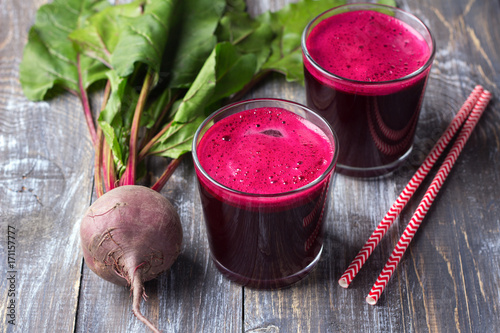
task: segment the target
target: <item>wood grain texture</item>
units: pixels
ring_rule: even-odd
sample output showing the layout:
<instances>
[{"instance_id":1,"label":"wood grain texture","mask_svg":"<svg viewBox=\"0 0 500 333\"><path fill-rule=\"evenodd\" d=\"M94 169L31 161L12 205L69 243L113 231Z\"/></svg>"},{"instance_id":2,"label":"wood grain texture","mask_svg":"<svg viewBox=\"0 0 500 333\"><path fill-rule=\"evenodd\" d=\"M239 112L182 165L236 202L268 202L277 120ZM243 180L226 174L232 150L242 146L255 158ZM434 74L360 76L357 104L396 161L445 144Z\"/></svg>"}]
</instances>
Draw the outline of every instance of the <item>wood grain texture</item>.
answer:
<instances>
[{"instance_id":1,"label":"wood grain texture","mask_svg":"<svg viewBox=\"0 0 500 333\"><path fill-rule=\"evenodd\" d=\"M437 51L417 130L414 150L403 166L390 176L378 179L365 180L336 175L331 197L332 203L328 217L324 252L315 270L303 281L283 290L261 291L242 287L224 279L211 262L193 165L189 158L184 159L162 192L178 209L183 226L184 242L180 257L168 272L145 285L149 300L142 304L143 313L164 332L498 332L500 325L500 92L500 29L500 2L472 0L397 0L398 6L419 16L435 34ZM31 103L23 96L18 79L18 69L28 29L33 24L36 10L44 1L0 0L0 332L144 332L145 328L132 316L130 291L100 279L83 264L78 231L80 217L92 201L93 152L79 101L68 94L47 102ZM377 305L369 306L364 300L430 182L425 181L347 290L337 286L338 279L411 177L476 84L483 84L494 96ZM286 83L280 75L272 75L244 97L277 97L305 103L305 94L302 85ZM8 324L7 226L16 227L16 326ZM281 8L293 0L247 0L251 15ZM163 161L153 161L152 170L161 170Z\"/></svg>"},{"instance_id":2,"label":"wood grain texture","mask_svg":"<svg viewBox=\"0 0 500 333\"><path fill-rule=\"evenodd\" d=\"M37 4L30 1L1 1L0 68L0 226L2 238L0 242L0 298L1 328L8 332L33 332L37 331L70 332L74 330L80 285L81 257L78 231L80 217L88 205L92 188L92 151L83 117L78 100L66 95L49 102L39 103L29 102L22 94L17 73L28 28L32 24ZM11 286L7 278L11 273L7 271L7 226L15 227L15 297L9 297ZM15 300L16 326L8 324L6 305Z\"/></svg>"}]
</instances>

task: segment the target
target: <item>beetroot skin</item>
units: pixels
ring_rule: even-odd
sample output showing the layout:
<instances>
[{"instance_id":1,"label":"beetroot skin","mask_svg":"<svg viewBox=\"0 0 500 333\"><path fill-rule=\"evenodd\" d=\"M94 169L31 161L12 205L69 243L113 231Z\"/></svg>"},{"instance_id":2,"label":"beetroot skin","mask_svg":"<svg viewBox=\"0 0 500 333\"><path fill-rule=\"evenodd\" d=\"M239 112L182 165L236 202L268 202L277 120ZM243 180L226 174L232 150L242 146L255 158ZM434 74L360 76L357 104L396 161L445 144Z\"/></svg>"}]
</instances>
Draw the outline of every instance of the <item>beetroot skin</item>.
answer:
<instances>
[{"instance_id":1,"label":"beetroot skin","mask_svg":"<svg viewBox=\"0 0 500 333\"><path fill-rule=\"evenodd\" d=\"M145 296L143 282L153 279L171 267L180 252L182 240L182 229L179 217L171 203L159 193L147 187L134 185L127 185L118 187L104 194L91 205L85 214L81 222L80 233L85 262L92 271L104 279L117 285L130 286L133 293L133 311L136 316L153 330L158 331L139 311L140 298Z\"/></svg>"}]
</instances>

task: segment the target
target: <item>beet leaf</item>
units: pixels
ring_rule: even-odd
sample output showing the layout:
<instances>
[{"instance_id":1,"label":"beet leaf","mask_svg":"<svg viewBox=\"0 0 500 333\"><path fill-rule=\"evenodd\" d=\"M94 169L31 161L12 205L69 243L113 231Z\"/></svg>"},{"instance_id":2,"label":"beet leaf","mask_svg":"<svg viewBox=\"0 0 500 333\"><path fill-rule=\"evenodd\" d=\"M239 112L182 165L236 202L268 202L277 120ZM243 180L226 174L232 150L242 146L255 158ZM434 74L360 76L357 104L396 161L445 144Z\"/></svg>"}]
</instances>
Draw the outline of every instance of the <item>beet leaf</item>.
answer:
<instances>
[{"instance_id":1,"label":"beet leaf","mask_svg":"<svg viewBox=\"0 0 500 333\"><path fill-rule=\"evenodd\" d=\"M322 12L345 3L345 1L339 0L324 0L320 1L308 0L303 0L299 2L289 4L279 11L272 13L267 11L256 19L264 24L268 24L276 34L276 38L272 41L272 51L271 55L263 66L263 70L270 70L283 73L286 77L287 81L292 82L292 81L303 82L303 67L301 49L301 39L302 33L307 23Z\"/></svg>"},{"instance_id":2,"label":"beet leaf","mask_svg":"<svg viewBox=\"0 0 500 333\"><path fill-rule=\"evenodd\" d=\"M162 66L162 79L166 80L169 88L189 88L203 65L217 43L217 38L213 35L225 10L226 4L226 0L183 0L178 2L175 11L174 20L172 23L175 27L170 35Z\"/></svg>"},{"instance_id":3,"label":"beet leaf","mask_svg":"<svg viewBox=\"0 0 500 333\"><path fill-rule=\"evenodd\" d=\"M136 0L129 3L111 6L106 0L55 0L52 4L41 6L26 46L20 73L24 91L28 99L39 100L49 97L48 91L56 87L61 87L80 97L92 138L96 148L97 187L104 185L108 191L120 180L120 184L134 184L140 176L140 163L149 155L163 156L174 160L165 174L169 174L182 155L190 151L192 138L196 129L207 115L231 99L237 99L250 87L271 71L284 73L288 81L303 81L300 41L301 33L307 22L322 11L345 2L338 0L313 1L302 0L274 13L267 12L253 19L246 11L244 0ZM107 94L95 128L86 91L94 82L107 81ZM154 189L162 188L158 183Z\"/></svg>"},{"instance_id":4,"label":"beet leaf","mask_svg":"<svg viewBox=\"0 0 500 333\"><path fill-rule=\"evenodd\" d=\"M37 101L46 98L49 92L60 87L78 96L82 103L87 123L93 142L97 142L97 135L89 104L87 90L92 84L105 78L106 67L94 59L83 56L75 50L72 43L68 38L68 34L75 29L80 27L87 17L109 6L106 0L97 1L87 0L56 0L52 3L41 6L37 13L35 23L29 31L28 42L25 47L20 68L20 80L24 93L29 99Z\"/></svg>"}]
</instances>

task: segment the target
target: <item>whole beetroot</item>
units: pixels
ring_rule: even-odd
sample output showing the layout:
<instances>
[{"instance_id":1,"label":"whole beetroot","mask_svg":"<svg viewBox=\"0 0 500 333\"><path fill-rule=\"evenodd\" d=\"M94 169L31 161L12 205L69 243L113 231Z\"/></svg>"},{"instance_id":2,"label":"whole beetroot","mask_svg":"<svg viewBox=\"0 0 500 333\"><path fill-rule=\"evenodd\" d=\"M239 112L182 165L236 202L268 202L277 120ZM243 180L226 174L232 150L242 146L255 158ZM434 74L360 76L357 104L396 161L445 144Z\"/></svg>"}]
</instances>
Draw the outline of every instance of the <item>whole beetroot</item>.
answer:
<instances>
[{"instance_id":1,"label":"whole beetroot","mask_svg":"<svg viewBox=\"0 0 500 333\"><path fill-rule=\"evenodd\" d=\"M180 251L182 240L182 229L179 217L171 203L159 193L147 187L134 185L127 185L118 187L104 194L89 207L82 220L80 230L80 234L85 262L92 271L104 279L117 285L130 286L133 297L133 314L155 332L160 332L140 313L140 299L145 296L143 283L156 277L163 272L169 269L176 259Z\"/></svg>"}]
</instances>

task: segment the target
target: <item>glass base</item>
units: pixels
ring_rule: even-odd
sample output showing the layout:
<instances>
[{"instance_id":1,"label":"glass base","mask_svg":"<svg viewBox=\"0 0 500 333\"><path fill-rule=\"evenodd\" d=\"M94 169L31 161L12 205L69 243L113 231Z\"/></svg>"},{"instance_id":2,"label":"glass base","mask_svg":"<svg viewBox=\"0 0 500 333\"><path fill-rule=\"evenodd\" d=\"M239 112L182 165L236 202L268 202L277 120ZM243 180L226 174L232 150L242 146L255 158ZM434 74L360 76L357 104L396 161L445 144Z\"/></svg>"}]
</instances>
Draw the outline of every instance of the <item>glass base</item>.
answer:
<instances>
[{"instance_id":1,"label":"glass base","mask_svg":"<svg viewBox=\"0 0 500 333\"><path fill-rule=\"evenodd\" d=\"M323 246L322 246L316 257L303 269L293 274L288 276L275 279L256 279L243 276L228 269L219 262L213 257L212 258L213 262L221 273L228 279L243 286L251 288L260 289L278 289L282 288L287 287L301 280L307 276L314 268L318 262L322 254Z\"/></svg>"},{"instance_id":2,"label":"glass base","mask_svg":"<svg viewBox=\"0 0 500 333\"><path fill-rule=\"evenodd\" d=\"M336 172L346 176L354 177L367 178L375 178L389 175L391 173L400 167L403 162L407 159L413 150L413 146L398 159L388 164L380 166L362 168L364 167L354 167L348 166L338 163L336 167Z\"/></svg>"}]
</instances>

